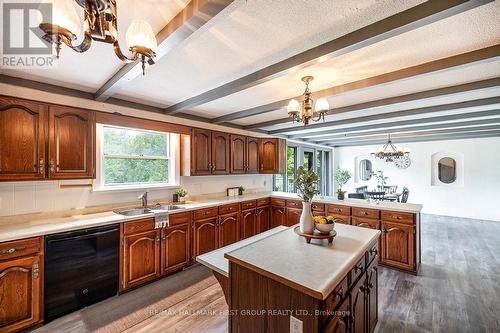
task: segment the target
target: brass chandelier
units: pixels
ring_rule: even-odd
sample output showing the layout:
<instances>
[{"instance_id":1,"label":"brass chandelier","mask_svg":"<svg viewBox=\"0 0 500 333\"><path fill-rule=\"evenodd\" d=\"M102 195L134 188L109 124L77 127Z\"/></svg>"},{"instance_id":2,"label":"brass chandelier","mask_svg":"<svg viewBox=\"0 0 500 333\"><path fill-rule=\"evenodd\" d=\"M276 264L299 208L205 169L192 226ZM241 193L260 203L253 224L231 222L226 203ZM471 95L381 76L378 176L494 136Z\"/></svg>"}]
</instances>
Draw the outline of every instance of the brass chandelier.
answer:
<instances>
[{"instance_id":1,"label":"brass chandelier","mask_svg":"<svg viewBox=\"0 0 500 333\"><path fill-rule=\"evenodd\" d=\"M371 151L371 156L377 158L384 160L387 162L392 162L396 159L398 159L409 156L410 152L408 148L399 149L393 144L389 133L388 135L388 141L384 146L380 147L375 151Z\"/></svg>"},{"instance_id":2,"label":"brass chandelier","mask_svg":"<svg viewBox=\"0 0 500 333\"><path fill-rule=\"evenodd\" d=\"M292 118L292 122L303 122L305 127L308 125L310 120L317 122L318 120L324 120L325 113L326 115L329 110L329 105L328 101L324 98L320 98L315 102L311 97L311 93L309 89L309 83L315 78L312 76L304 76L301 80L305 83L306 87L303 96L303 100L301 104L295 99L291 99L287 107L287 111L290 118Z\"/></svg>"},{"instance_id":3,"label":"brass chandelier","mask_svg":"<svg viewBox=\"0 0 500 333\"><path fill-rule=\"evenodd\" d=\"M61 47L63 43L75 51L81 53L87 51L90 47L93 40L113 44L114 50L119 59L125 62L133 62L137 60L141 60L143 76L145 72L146 62L150 65L154 64L155 51L157 47L157 43L156 38L151 27L147 22L140 20L134 20L129 27L126 33L126 42L132 55L128 56L122 53L118 40L117 13L116 0L52 0L52 22L43 22L38 26L46 34L42 37L50 43L55 44L56 54L57 58L59 58ZM81 31L80 21L78 15L74 6L73 1L83 8L84 12L84 37L82 42L78 45L72 45Z\"/></svg>"}]
</instances>

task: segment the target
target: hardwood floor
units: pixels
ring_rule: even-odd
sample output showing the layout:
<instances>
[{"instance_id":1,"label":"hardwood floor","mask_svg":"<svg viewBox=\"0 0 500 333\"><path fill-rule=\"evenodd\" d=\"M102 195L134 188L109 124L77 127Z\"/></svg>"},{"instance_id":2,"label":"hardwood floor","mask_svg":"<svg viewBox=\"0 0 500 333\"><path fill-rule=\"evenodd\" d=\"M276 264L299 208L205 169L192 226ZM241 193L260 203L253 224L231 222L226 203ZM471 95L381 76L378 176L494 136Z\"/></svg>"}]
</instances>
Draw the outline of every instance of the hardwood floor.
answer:
<instances>
[{"instance_id":1,"label":"hardwood floor","mask_svg":"<svg viewBox=\"0 0 500 333\"><path fill-rule=\"evenodd\" d=\"M429 215L424 215L422 226L423 249L421 274L416 276L381 267L379 271L379 322L376 331L380 333L393 332L500 332L500 222L494 222ZM221 290L215 279L210 279L197 293L188 293L172 301L157 304L173 304L167 307L160 306L143 319L122 331L128 333L168 333L173 332L194 333L198 332L211 333L227 333L227 307ZM53 332L70 332L74 333L95 332L119 332L115 327L122 327L120 315L115 316L115 322L107 321L108 325L103 329L89 324L89 316L84 314L94 307L102 306L102 302L92 307L79 311L57 320L44 327L34 330L38 333ZM158 282L133 291L133 298L140 297L153 293L148 289L158 288ZM115 303L128 294L105 301L107 307L115 309ZM174 276L168 278L174 283L183 280ZM98 321L99 312L93 311L94 322ZM180 274L186 275L196 272L188 270ZM124 310L123 317L131 315ZM174 293L170 292L167 297L173 297ZM156 291L155 298L160 298Z\"/></svg>"}]
</instances>

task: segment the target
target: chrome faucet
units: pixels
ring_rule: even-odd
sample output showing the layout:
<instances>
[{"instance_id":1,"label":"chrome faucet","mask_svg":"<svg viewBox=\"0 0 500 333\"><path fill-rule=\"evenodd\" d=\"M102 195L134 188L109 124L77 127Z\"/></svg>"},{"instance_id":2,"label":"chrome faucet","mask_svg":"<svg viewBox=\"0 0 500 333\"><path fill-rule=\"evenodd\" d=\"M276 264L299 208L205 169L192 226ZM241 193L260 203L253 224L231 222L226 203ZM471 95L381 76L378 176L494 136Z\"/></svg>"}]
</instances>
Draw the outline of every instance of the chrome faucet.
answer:
<instances>
[{"instance_id":1,"label":"chrome faucet","mask_svg":"<svg viewBox=\"0 0 500 333\"><path fill-rule=\"evenodd\" d=\"M148 191L147 191L143 193L137 198L140 200L142 200L142 206L143 208L147 208L148 204Z\"/></svg>"}]
</instances>

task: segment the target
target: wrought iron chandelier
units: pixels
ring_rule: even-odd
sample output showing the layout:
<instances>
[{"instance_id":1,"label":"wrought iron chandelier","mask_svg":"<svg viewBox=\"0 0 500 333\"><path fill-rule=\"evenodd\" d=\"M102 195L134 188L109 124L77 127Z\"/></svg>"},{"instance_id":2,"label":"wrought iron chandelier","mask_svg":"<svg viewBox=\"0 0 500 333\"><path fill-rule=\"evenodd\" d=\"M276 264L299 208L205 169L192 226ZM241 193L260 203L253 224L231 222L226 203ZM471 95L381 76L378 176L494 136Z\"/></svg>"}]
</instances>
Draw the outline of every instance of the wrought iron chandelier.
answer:
<instances>
[{"instance_id":1,"label":"wrought iron chandelier","mask_svg":"<svg viewBox=\"0 0 500 333\"><path fill-rule=\"evenodd\" d=\"M388 142L384 146L380 147L375 151L371 151L371 156L377 158L384 160L387 162L392 162L397 159L409 156L410 152L408 148L400 149L393 144L389 133L388 136Z\"/></svg>"},{"instance_id":2,"label":"wrought iron chandelier","mask_svg":"<svg viewBox=\"0 0 500 333\"><path fill-rule=\"evenodd\" d=\"M301 104L295 99L290 100L287 109L288 115L292 118L292 122L303 122L305 127L308 125L310 120L317 122L317 121L322 120L324 121L324 117L329 110L329 105L328 101L324 98L320 98L315 102L311 97L311 93L309 89L309 83L313 80L313 76L304 76L301 80L305 83L306 87L303 96L303 100Z\"/></svg>"},{"instance_id":3,"label":"wrought iron chandelier","mask_svg":"<svg viewBox=\"0 0 500 333\"><path fill-rule=\"evenodd\" d=\"M126 43L132 55L128 56L122 53L118 40L117 13L116 0L73 0L84 9L84 37L82 42L78 45L73 45L81 30L80 21L72 0L52 0L52 22L43 22L38 26L46 34L42 37L50 43L55 44L56 54L57 58L59 58L62 42L75 51L81 53L87 51L90 47L93 40L113 44L114 50L119 59L125 62L133 62L139 59L141 61L143 74L145 73L146 62L150 65L154 64L155 51L157 47L157 40L151 27L147 22L140 20L134 20L129 27L126 33Z\"/></svg>"}]
</instances>

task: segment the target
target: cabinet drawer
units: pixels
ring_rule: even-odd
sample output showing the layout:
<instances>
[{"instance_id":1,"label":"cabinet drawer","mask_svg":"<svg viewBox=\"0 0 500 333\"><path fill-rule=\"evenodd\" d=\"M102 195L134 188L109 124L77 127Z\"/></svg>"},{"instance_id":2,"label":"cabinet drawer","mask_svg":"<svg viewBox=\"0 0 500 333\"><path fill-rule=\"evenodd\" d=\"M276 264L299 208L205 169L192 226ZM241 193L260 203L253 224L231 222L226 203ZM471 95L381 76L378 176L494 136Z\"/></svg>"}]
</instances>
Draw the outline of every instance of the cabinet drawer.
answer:
<instances>
[{"instance_id":1,"label":"cabinet drawer","mask_svg":"<svg viewBox=\"0 0 500 333\"><path fill-rule=\"evenodd\" d=\"M271 198L271 205L274 206L284 207L286 204L286 203L285 199L277 198Z\"/></svg>"},{"instance_id":2,"label":"cabinet drawer","mask_svg":"<svg viewBox=\"0 0 500 333\"><path fill-rule=\"evenodd\" d=\"M382 211L382 219L386 221L396 222L408 224L414 224L414 214L412 213L399 212L389 211Z\"/></svg>"},{"instance_id":3,"label":"cabinet drawer","mask_svg":"<svg viewBox=\"0 0 500 333\"><path fill-rule=\"evenodd\" d=\"M262 199L257 199L257 205L258 207L261 206L269 205L270 201L270 198L260 198Z\"/></svg>"},{"instance_id":4,"label":"cabinet drawer","mask_svg":"<svg viewBox=\"0 0 500 333\"><path fill-rule=\"evenodd\" d=\"M344 215L338 215L334 214L333 216L335 223L348 224L350 224L350 216Z\"/></svg>"},{"instance_id":5,"label":"cabinet drawer","mask_svg":"<svg viewBox=\"0 0 500 333\"><path fill-rule=\"evenodd\" d=\"M356 264L350 273L351 277L350 282L350 286L352 286L364 272L366 267L365 264L365 256L363 256Z\"/></svg>"},{"instance_id":6,"label":"cabinet drawer","mask_svg":"<svg viewBox=\"0 0 500 333\"><path fill-rule=\"evenodd\" d=\"M0 243L0 261L13 258L20 257L32 254L36 254L41 251L42 247L42 237L33 238Z\"/></svg>"},{"instance_id":7,"label":"cabinet drawer","mask_svg":"<svg viewBox=\"0 0 500 333\"><path fill-rule=\"evenodd\" d=\"M302 202L299 200L286 200L286 205L287 207L296 208L302 208Z\"/></svg>"},{"instance_id":8,"label":"cabinet drawer","mask_svg":"<svg viewBox=\"0 0 500 333\"><path fill-rule=\"evenodd\" d=\"M218 212L218 207L210 207L212 208L201 209L194 211L193 215L193 219L196 220L198 220L213 217L217 216Z\"/></svg>"},{"instance_id":9,"label":"cabinet drawer","mask_svg":"<svg viewBox=\"0 0 500 333\"><path fill-rule=\"evenodd\" d=\"M325 300L325 309L323 309L327 312L335 311L338 306L348 295L348 280L347 276L346 276ZM329 318L326 315L324 319L325 319Z\"/></svg>"},{"instance_id":10,"label":"cabinet drawer","mask_svg":"<svg viewBox=\"0 0 500 333\"><path fill-rule=\"evenodd\" d=\"M363 227L372 229L379 230L380 224L379 220L375 219L358 217L353 216L351 219L351 224L355 226Z\"/></svg>"},{"instance_id":11,"label":"cabinet drawer","mask_svg":"<svg viewBox=\"0 0 500 333\"><path fill-rule=\"evenodd\" d=\"M154 230L155 226L153 218L149 218L145 219L129 222L124 223L124 233L125 235L152 230Z\"/></svg>"},{"instance_id":12,"label":"cabinet drawer","mask_svg":"<svg viewBox=\"0 0 500 333\"><path fill-rule=\"evenodd\" d=\"M311 207L313 211L322 212L326 211L325 210L325 204L319 203L312 203Z\"/></svg>"},{"instance_id":13,"label":"cabinet drawer","mask_svg":"<svg viewBox=\"0 0 500 333\"><path fill-rule=\"evenodd\" d=\"M378 253L378 242L375 242L366 253L366 267L367 265L368 267L375 257L377 257Z\"/></svg>"},{"instance_id":14,"label":"cabinet drawer","mask_svg":"<svg viewBox=\"0 0 500 333\"><path fill-rule=\"evenodd\" d=\"M379 219L379 210L376 209L360 208L353 207L352 210L352 214L353 216L362 217L368 218Z\"/></svg>"},{"instance_id":15,"label":"cabinet drawer","mask_svg":"<svg viewBox=\"0 0 500 333\"><path fill-rule=\"evenodd\" d=\"M249 209L257 207L256 206L256 200L250 200L252 201L247 201L241 202L241 210Z\"/></svg>"},{"instance_id":16,"label":"cabinet drawer","mask_svg":"<svg viewBox=\"0 0 500 333\"><path fill-rule=\"evenodd\" d=\"M191 212L183 212L181 213L177 213L170 215L169 216L169 225L171 226L183 224L187 223L191 223L192 217L190 216L192 216Z\"/></svg>"},{"instance_id":17,"label":"cabinet drawer","mask_svg":"<svg viewBox=\"0 0 500 333\"><path fill-rule=\"evenodd\" d=\"M331 215L335 214L342 215L347 215L347 216L351 215L351 207L347 206L339 205L335 205L327 204L326 206L327 214Z\"/></svg>"},{"instance_id":18,"label":"cabinet drawer","mask_svg":"<svg viewBox=\"0 0 500 333\"><path fill-rule=\"evenodd\" d=\"M220 206L219 207L219 214L224 214L233 213L239 211L239 203L234 203L236 204L231 204Z\"/></svg>"}]
</instances>

